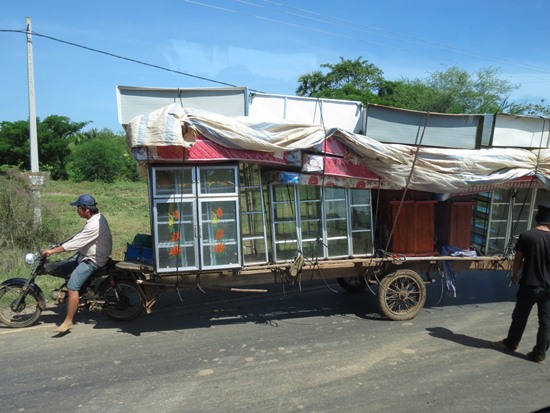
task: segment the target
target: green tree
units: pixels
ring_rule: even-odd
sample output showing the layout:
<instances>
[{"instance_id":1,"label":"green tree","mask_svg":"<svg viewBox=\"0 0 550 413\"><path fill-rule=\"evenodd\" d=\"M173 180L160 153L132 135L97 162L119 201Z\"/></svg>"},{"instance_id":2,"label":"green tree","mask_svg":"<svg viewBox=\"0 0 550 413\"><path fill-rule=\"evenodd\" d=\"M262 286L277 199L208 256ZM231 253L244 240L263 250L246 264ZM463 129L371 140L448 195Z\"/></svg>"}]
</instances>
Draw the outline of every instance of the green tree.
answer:
<instances>
[{"instance_id":1,"label":"green tree","mask_svg":"<svg viewBox=\"0 0 550 413\"><path fill-rule=\"evenodd\" d=\"M321 67L330 69L327 76L329 87L333 89L340 89L347 85L351 86L355 89L368 93L377 93L383 81L383 73L381 69L365 60L360 57L355 60L344 59L340 57L340 62L336 64L322 64Z\"/></svg>"},{"instance_id":2,"label":"green tree","mask_svg":"<svg viewBox=\"0 0 550 413\"><path fill-rule=\"evenodd\" d=\"M299 76L299 86L296 91L297 95L327 98L359 100L365 102L369 100L376 100L379 89L383 84L383 74L382 70L360 57L355 60L350 60L340 57L340 62L335 64L322 64L321 67L328 70L326 74L319 70Z\"/></svg>"},{"instance_id":3,"label":"green tree","mask_svg":"<svg viewBox=\"0 0 550 413\"><path fill-rule=\"evenodd\" d=\"M481 69L472 74L456 66L452 66L443 71L432 73L425 83L429 87L435 90L438 96L436 103L440 105L439 110L446 113L492 113L501 112L506 109L508 99L512 91L519 87L506 80L499 78L500 70L492 67Z\"/></svg>"},{"instance_id":4,"label":"green tree","mask_svg":"<svg viewBox=\"0 0 550 413\"><path fill-rule=\"evenodd\" d=\"M399 107L399 108L423 111L434 111L435 103L438 93L434 89L419 81L411 81L404 79L396 81L386 81L380 89L378 103L388 106Z\"/></svg>"},{"instance_id":5,"label":"green tree","mask_svg":"<svg viewBox=\"0 0 550 413\"><path fill-rule=\"evenodd\" d=\"M71 153L70 147L73 140L73 135L81 131L89 122L73 122L68 117L55 115L50 115L37 125L38 133L39 156L40 162L42 168L50 171L52 179L68 179L68 174L66 168L67 159Z\"/></svg>"},{"instance_id":6,"label":"green tree","mask_svg":"<svg viewBox=\"0 0 550 413\"><path fill-rule=\"evenodd\" d=\"M69 159L68 169L70 178L78 182L83 181L100 181L110 183L120 180L137 180L138 176L135 162L126 149L125 137L121 134L116 134L108 129L99 130L93 129L79 135Z\"/></svg>"},{"instance_id":7,"label":"green tree","mask_svg":"<svg viewBox=\"0 0 550 413\"><path fill-rule=\"evenodd\" d=\"M409 109L445 113L494 113L508 111L513 107L508 104L509 94L518 87L499 77L500 69L492 68L485 68L472 73L458 67L452 66L443 71L433 72L425 79L416 79L412 80L404 79L393 82L387 82L380 96L380 102L387 105ZM516 106L515 110L521 109Z\"/></svg>"},{"instance_id":8,"label":"green tree","mask_svg":"<svg viewBox=\"0 0 550 413\"><path fill-rule=\"evenodd\" d=\"M78 132L90 122L72 122L68 117L52 115L41 121L37 119L38 156L41 170L49 170L53 179L64 179L68 176L65 169L66 160L70 153L71 135ZM30 138L28 121L18 121L14 122L0 122L0 164L5 168L10 166L30 170Z\"/></svg>"},{"instance_id":9,"label":"green tree","mask_svg":"<svg viewBox=\"0 0 550 413\"><path fill-rule=\"evenodd\" d=\"M521 114L526 115L537 116L550 117L550 106L544 104L544 99L539 103L515 103L509 104L507 109L507 113L514 114Z\"/></svg>"},{"instance_id":10,"label":"green tree","mask_svg":"<svg viewBox=\"0 0 550 413\"><path fill-rule=\"evenodd\" d=\"M29 129L29 123L26 121L18 121L14 122L0 122L0 164L3 168L12 167L23 168L25 167L30 169L30 152Z\"/></svg>"},{"instance_id":11,"label":"green tree","mask_svg":"<svg viewBox=\"0 0 550 413\"><path fill-rule=\"evenodd\" d=\"M325 75L319 69L310 73L305 74L300 76L298 80L299 86L296 91L297 96L312 96L319 97L319 95L323 90L327 89L327 80Z\"/></svg>"},{"instance_id":12,"label":"green tree","mask_svg":"<svg viewBox=\"0 0 550 413\"><path fill-rule=\"evenodd\" d=\"M473 72L469 72L456 66L447 67L443 70L430 73L428 77L423 79L410 79L404 78L394 81L385 80L381 69L361 58L350 60L340 57L340 62L335 64L322 64L320 68L329 70L325 73L319 70L304 74L298 78L299 85L296 91L296 95L360 101L365 104L373 103L407 109L443 113L494 113L503 112L514 114L550 116L550 106L546 106L542 102L537 104L510 102L510 94L519 87L500 77L500 69L492 67L483 68Z\"/></svg>"}]
</instances>

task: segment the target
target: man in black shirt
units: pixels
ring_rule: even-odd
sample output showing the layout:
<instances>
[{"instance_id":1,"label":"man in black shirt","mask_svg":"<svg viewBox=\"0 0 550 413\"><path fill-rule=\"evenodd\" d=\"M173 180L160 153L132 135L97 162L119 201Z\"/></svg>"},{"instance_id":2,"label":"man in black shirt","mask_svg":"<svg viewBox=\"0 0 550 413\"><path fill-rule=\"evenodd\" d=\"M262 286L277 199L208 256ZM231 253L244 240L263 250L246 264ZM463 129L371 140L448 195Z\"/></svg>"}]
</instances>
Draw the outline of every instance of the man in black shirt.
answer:
<instances>
[{"instance_id":1,"label":"man in black shirt","mask_svg":"<svg viewBox=\"0 0 550 413\"><path fill-rule=\"evenodd\" d=\"M550 203L545 203L538 206L538 212L535 218L537 226L533 229L521 233L515 247L515 255L512 267L512 282L519 285L515 307L512 314L512 319L507 338L501 341L491 343L494 348L501 351L516 351L523 335L532 307L537 303L539 325L536 342L531 352L527 353L528 359L544 365L545 356L550 344ZM518 274L522 268L520 279Z\"/></svg>"}]
</instances>

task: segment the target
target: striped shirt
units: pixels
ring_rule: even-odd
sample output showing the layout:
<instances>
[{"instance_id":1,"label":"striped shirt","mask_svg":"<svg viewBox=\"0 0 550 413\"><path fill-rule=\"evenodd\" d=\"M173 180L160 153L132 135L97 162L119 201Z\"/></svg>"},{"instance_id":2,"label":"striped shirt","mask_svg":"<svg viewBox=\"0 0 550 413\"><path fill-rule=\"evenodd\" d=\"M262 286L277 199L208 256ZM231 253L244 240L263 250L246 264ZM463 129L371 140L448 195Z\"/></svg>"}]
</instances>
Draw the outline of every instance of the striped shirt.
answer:
<instances>
[{"instance_id":1,"label":"striped shirt","mask_svg":"<svg viewBox=\"0 0 550 413\"><path fill-rule=\"evenodd\" d=\"M88 260L93 262L100 267L104 266L107 262L112 251L112 237L108 223L104 216L98 213L88 219L82 230L70 239L61 245L67 251L77 251L81 254L78 259L79 263L84 260Z\"/></svg>"}]
</instances>

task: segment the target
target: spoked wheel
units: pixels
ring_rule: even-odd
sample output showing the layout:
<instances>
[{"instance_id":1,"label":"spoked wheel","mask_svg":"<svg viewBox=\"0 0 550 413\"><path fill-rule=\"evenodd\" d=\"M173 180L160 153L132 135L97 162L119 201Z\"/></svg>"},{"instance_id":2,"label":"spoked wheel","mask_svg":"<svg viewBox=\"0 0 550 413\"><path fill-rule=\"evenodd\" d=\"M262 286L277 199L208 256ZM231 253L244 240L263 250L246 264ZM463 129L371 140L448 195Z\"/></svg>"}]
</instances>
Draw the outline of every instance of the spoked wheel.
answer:
<instances>
[{"instance_id":1,"label":"spoked wheel","mask_svg":"<svg viewBox=\"0 0 550 413\"><path fill-rule=\"evenodd\" d=\"M0 290L0 321L9 327L18 328L27 327L35 323L41 315L42 309L40 305L39 297L35 295L34 291L29 290L26 296L21 300L19 299L22 293L22 285L18 284L6 284Z\"/></svg>"},{"instance_id":2,"label":"spoked wheel","mask_svg":"<svg viewBox=\"0 0 550 413\"><path fill-rule=\"evenodd\" d=\"M340 277L336 279L339 285L345 290L349 292L354 293L360 292L367 288L367 283L363 276L352 276L350 277Z\"/></svg>"},{"instance_id":3,"label":"spoked wheel","mask_svg":"<svg viewBox=\"0 0 550 413\"><path fill-rule=\"evenodd\" d=\"M422 310L426 300L426 288L423 280L415 271L406 269L401 269L384 277L380 283L378 295L379 305L382 314L391 320L400 321L412 319Z\"/></svg>"},{"instance_id":4,"label":"spoked wheel","mask_svg":"<svg viewBox=\"0 0 550 413\"><path fill-rule=\"evenodd\" d=\"M144 299L136 284L130 281L124 280L119 280L115 287L108 285L103 292L102 295L106 301L104 312L108 317L114 320L130 320L135 318L141 314L144 308Z\"/></svg>"}]
</instances>

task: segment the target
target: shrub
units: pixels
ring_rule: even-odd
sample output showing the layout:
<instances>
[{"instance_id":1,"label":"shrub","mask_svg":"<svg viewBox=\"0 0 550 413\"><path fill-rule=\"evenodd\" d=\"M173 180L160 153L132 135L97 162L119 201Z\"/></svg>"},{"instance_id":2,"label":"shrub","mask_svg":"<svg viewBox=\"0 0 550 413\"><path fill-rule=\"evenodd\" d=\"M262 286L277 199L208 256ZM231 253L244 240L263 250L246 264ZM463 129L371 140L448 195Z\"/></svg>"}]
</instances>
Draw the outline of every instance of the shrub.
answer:
<instances>
[{"instance_id":1,"label":"shrub","mask_svg":"<svg viewBox=\"0 0 550 413\"><path fill-rule=\"evenodd\" d=\"M100 181L108 183L112 183L118 180L137 180L137 173L134 160L130 157L127 151L124 139L111 133L104 133L93 139L85 141L75 146L71 155L68 168L69 172L69 178L77 182L88 181Z\"/></svg>"},{"instance_id":2,"label":"shrub","mask_svg":"<svg viewBox=\"0 0 550 413\"><path fill-rule=\"evenodd\" d=\"M0 229L0 246L4 259L0 261L0 271L4 272L11 270L14 263L9 257L20 256L23 251L33 251L46 246L59 236L59 223L53 215L46 208L40 207L41 214L35 216L35 208L39 207L40 197L33 193L28 176L15 169L8 169L0 173Z\"/></svg>"}]
</instances>

